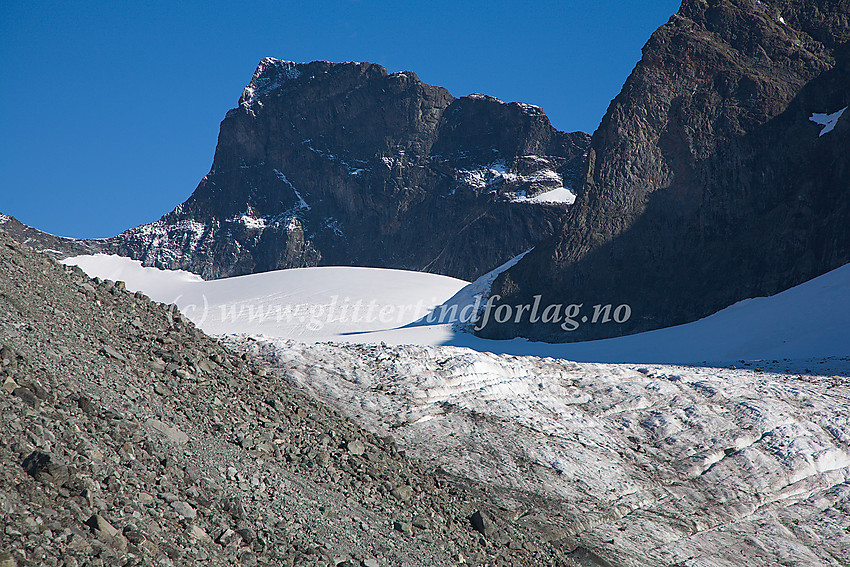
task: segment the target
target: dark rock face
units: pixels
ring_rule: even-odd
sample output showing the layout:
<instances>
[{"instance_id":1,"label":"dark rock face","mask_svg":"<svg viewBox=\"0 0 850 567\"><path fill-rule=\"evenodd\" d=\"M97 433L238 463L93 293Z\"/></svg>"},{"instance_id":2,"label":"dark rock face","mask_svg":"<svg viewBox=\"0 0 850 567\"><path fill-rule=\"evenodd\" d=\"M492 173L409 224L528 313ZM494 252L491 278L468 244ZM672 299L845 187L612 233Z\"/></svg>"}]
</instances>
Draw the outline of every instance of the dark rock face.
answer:
<instances>
[{"instance_id":1,"label":"dark rock face","mask_svg":"<svg viewBox=\"0 0 850 567\"><path fill-rule=\"evenodd\" d=\"M583 133L567 134L554 130L540 108L478 95L455 99L445 89L424 84L411 72L389 74L382 66L365 63L293 63L264 58L235 108L222 121L213 167L188 200L156 222L135 228L103 241L86 241L83 246L133 257L147 265L193 271L208 279L276 269L322 265L359 265L430 271L463 278L473 278L539 243L559 229L569 205L527 202L532 197L560 187L574 187L586 158L589 136Z\"/></svg>"},{"instance_id":2,"label":"dark rock face","mask_svg":"<svg viewBox=\"0 0 850 567\"><path fill-rule=\"evenodd\" d=\"M850 103L850 1L685 0L678 14L655 32L644 48L642 58L592 137L585 178L562 233L540 246L495 281L492 291L510 305L530 302L536 294L542 295L544 303L583 304L583 312L592 314L594 304L631 305L632 315L628 322L584 325L568 333L556 325L517 323L487 326L483 335L500 338L522 335L545 340L564 341L620 335L696 320L744 298L777 293L850 261L850 114L837 121L833 130L820 136L823 127L809 119L815 113L835 113Z\"/></svg>"}]
</instances>

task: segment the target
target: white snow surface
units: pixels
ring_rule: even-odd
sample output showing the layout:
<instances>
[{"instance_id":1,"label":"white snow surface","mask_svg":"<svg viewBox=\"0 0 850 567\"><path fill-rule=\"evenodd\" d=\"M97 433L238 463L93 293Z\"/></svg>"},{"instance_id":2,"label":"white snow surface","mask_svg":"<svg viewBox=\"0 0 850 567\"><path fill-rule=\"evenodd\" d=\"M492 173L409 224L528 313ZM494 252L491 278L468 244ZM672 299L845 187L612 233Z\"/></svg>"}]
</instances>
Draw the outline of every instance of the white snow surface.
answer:
<instances>
[{"instance_id":1,"label":"white snow surface","mask_svg":"<svg viewBox=\"0 0 850 567\"><path fill-rule=\"evenodd\" d=\"M821 364L824 359L832 359L832 365L850 370L850 265L845 265L821 276L773 296L743 300L701 320L682 325L618 338L556 345L522 340L488 341L466 333L456 333L449 344L497 353L544 356L577 361L727 365L747 361L765 368L781 363L782 367L802 372L813 364Z\"/></svg>"},{"instance_id":2,"label":"white snow surface","mask_svg":"<svg viewBox=\"0 0 850 567\"><path fill-rule=\"evenodd\" d=\"M819 134L819 137L833 131L838 121L842 116L848 107L845 107L831 114L821 113L814 113L810 116L809 120L815 123L824 126Z\"/></svg>"},{"instance_id":3,"label":"white snow surface","mask_svg":"<svg viewBox=\"0 0 850 567\"><path fill-rule=\"evenodd\" d=\"M444 276L409 271L351 267L325 267L292 269L207 281L187 272L162 270L142 266L140 262L120 256L97 254L67 258L64 263L78 266L90 275L125 283L129 291L141 291L156 301L176 304L183 314L208 333L217 335L238 333L276 338L289 338L310 342L326 341L375 342L437 344L451 339L451 324L402 328L418 320L466 286L467 282Z\"/></svg>"},{"instance_id":4,"label":"white snow surface","mask_svg":"<svg viewBox=\"0 0 850 567\"><path fill-rule=\"evenodd\" d=\"M490 95L479 93L472 93L468 95L467 94L467 98L475 100L487 100L496 102L502 104L506 104L502 100Z\"/></svg>"},{"instance_id":5,"label":"white snow surface","mask_svg":"<svg viewBox=\"0 0 850 567\"><path fill-rule=\"evenodd\" d=\"M545 168L523 175L507 169L503 163L495 162L487 166L469 170L458 170L458 182L478 190L483 190L489 188L495 189L505 184L514 184L518 183L529 184L539 189L542 184L542 191L529 197L526 189L520 189L509 197L509 201L542 204L574 204L576 196L569 188L564 187L561 175L551 169ZM537 156L523 156L537 163L548 164L548 160Z\"/></svg>"},{"instance_id":6,"label":"white snow surface","mask_svg":"<svg viewBox=\"0 0 850 567\"><path fill-rule=\"evenodd\" d=\"M260 217L256 216L249 206L245 213L233 217L227 220L230 222L240 223L244 226L249 229L260 231L264 230L267 226L268 220L266 217Z\"/></svg>"},{"instance_id":7,"label":"white snow surface","mask_svg":"<svg viewBox=\"0 0 850 567\"><path fill-rule=\"evenodd\" d=\"M709 566L850 565L850 434L850 388L847 379L800 377L751 371L677 366L576 363L548 358L501 356L454 347L308 344L285 341L248 341L234 343L270 361L280 374L377 433L394 436L408 452L451 471L498 487L492 503L541 532L544 538L570 541L618 566L697 565ZM532 493L549 499L532 505L521 495Z\"/></svg>"},{"instance_id":8,"label":"white snow surface","mask_svg":"<svg viewBox=\"0 0 850 567\"><path fill-rule=\"evenodd\" d=\"M542 108L536 105L529 104L525 103L517 102L513 103L520 107L526 114L535 115L539 115L543 113Z\"/></svg>"},{"instance_id":9,"label":"white snow surface","mask_svg":"<svg viewBox=\"0 0 850 567\"><path fill-rule=\"evenodd\" d=\"M472 283L434 274L373 268L327 267L286 270L208 281L189 273L143 268L137 260L101 254L68 258L65 263L78 265L91 276L124 281L130 290L144 292L159 302L174 303L201 328L211 334L241 333L285 340L318 341L459 346L499 354L543 356L578 361L617 363L728 364L744 361L762 362L761 367L781 360L839 359L850 355L850 265L845 265L819 277L771 297L747 299L693 323L613 339L561 344L540 343L519 339L504 341L485 340L460 330L459 321L440 314L460 313L465 306L484 301L494 277L520 260L522 254ZM424 317L433 312L432 323Z\"/></svg>"},{"instance_id":10,"label":"white snow surface","mask_svg":"<svg viewBox=\"0 0 850 567\"><path fill-rule=\"evenodd\" d=\"M559 187L536 195L532 197L528 197L525 195L519 195L511 200L517 202L544 203L554 203L573 204L576 198L575 194L569 189L564 187Z\"/></svg>"}]
</instances>

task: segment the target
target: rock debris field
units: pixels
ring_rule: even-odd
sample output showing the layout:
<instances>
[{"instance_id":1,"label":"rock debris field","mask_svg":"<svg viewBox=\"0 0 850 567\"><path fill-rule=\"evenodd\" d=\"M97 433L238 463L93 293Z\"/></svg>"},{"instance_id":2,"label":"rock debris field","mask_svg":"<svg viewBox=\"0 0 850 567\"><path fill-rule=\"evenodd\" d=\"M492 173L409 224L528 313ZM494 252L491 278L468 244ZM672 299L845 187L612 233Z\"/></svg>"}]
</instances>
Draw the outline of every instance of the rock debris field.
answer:
<instances>
[{"instance_id":1,"label":"rock debris field","mask_svg":"<svg viewBox=\"0 0 850 567\"><path fill-rule=\"evenodd\" d=\"M435 463L408 459L392 440L368 432L245 355L238 354L198 330L173 308L126 291L120 282L100 281L36 253L0 232L0 341L2 357L0 376L0 566L227 565L435 566L444 565L576 565L575 555L517 524L490 487L449 474Z\"/></svg>"}]
</instances>

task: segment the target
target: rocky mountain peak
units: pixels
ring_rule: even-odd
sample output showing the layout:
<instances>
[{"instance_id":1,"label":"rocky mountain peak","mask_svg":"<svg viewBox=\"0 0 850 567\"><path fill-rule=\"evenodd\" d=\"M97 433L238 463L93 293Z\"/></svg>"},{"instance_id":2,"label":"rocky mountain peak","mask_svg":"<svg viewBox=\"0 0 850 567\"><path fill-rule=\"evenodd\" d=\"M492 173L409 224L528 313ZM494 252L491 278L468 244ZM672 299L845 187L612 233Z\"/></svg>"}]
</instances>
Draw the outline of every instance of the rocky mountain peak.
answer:
<instances>
[{"instance_id":1,"label":"rocky mountain peak","mask_svg":"<svg viewBox=\"0 0 850 567\"><path fill-rule=\"evenodd\" d=\"M423 83L412 71L390 73L382 66L369 63L295 62L266 58L259 63L236 108L229 111L222 122L212 167L189 199L156 222L137 227L105 241L85 242L84 247L122 254L162 268L186 269L213 278L277 269L321 265L357 265L431 271L472 280L554 234L563 221L585 161L589 135L557 131L540 108L477 94L456 99L444 88ZM61 249L80 249L78 242ZM32 230L25 235L34 243ZM45 237L56 248L56 240Z\"/></svg>"}]
</instances>

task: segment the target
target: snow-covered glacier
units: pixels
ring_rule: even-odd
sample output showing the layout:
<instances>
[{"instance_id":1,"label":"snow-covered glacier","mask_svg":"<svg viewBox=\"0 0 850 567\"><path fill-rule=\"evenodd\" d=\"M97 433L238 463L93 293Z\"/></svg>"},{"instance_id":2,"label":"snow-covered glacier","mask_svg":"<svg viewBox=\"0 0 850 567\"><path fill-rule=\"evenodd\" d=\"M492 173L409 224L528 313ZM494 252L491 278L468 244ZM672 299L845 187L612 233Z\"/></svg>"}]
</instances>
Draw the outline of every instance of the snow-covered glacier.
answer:
<instances>
[{"instance_id":1,"label":"snow-covered glacier","mask_svg":"<svg viewBox=\"0 0 850 567\"><path fill-rule=\"evenodd\" d=\"M850 565L850 382L845 377L788 375L751 370L685 366L577 363L549 358L496 355L455 347L319 344L247 340L238 345L270 360L282 375L372 429L396 438L407 450L454 473L509 489L497 506L546 535L608 561L589 565L676 565L701 566ZM534 509L514 491L544 497Z\"/></svg>"}]
</instances>

